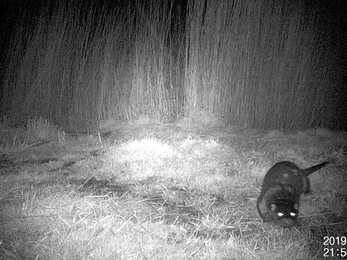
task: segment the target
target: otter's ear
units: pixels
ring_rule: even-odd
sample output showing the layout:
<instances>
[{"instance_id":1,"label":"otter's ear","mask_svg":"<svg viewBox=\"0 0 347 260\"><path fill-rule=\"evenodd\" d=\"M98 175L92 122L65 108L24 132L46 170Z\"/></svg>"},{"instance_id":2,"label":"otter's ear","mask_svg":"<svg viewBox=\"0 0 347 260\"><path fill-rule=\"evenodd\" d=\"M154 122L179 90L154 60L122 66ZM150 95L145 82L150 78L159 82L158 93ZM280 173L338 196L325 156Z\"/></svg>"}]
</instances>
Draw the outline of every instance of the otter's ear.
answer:
<instances>
[{"instance_id":1,"label":"otter's ear","mask_svg":"<svg viewBox=\"0 0 347 260\"><path fill-rule=\"evenodd\" d=\"M296 202L294 205L294 208L297 210L299 210L299 206Z\"/></svg>"},{"instance_id":2,"label":"otter's ear","mask_svg":"<svg viewBox=\"0 0 347 260\"><path fill-rule=\"evenodd\" d=\"M275 211L276 209L276 204L271 204L270 208L272 210L270 211Z\"/></svg>"}]
</instances>

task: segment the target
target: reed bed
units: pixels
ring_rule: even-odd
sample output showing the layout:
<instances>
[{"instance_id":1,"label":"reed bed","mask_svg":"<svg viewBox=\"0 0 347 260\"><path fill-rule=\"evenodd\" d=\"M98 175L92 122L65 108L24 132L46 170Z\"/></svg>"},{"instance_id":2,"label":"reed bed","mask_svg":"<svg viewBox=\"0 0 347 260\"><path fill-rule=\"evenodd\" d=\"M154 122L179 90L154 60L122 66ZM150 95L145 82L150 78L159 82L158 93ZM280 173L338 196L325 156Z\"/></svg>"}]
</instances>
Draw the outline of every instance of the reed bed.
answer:
<instances>
[{"instance_id":1,"label":"reed bed","mask_svg":"<svg viewBox=\"0 0 347 260\"><path fill-rule=\"evenodd\" d=\"M318 2L311 7L308 3L284 1L197 1L191 0L184 3L173 1L130 1L124 4L90 0L81 5L78 1L48 1L20 12L11 41L7 53L6 69L2 74L1 113L17 120L26 120L27 116L47 118L58 125L80 126L85 128L88 124L111 119L131 120L146 116L161 122L169 122L187 117L194 121L203 113L210 118L219 119L228 124L269 129L296 129L323 126L338 128L344 124L345 107L342 98L342 60L337 58L344 50L339 44L344 37L335 42L328 39L342 33L337 25L344 20L338 15L329 28L327 16L321 10L329 8L335 13L337 8Z\"/></svg>"}]
</instances>

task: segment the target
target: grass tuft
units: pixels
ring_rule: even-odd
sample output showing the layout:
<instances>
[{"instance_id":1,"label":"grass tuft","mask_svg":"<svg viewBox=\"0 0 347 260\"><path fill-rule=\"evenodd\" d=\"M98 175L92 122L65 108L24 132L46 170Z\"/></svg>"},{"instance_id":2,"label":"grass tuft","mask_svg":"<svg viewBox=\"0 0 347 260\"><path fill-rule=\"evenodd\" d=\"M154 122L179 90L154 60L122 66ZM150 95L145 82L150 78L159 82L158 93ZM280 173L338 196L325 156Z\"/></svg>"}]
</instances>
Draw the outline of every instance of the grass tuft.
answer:
<instances>
[{"instance_id":1,"label":"grass tuft","mask_svg":"<svg viewBox=\"0 0 347 260\"><path fill-rule=\"evenodd\" d=\"M163 137L169 130L163 127L160 132L155 125L139 130L123 129L122 136L131 136L125 140L113 143L107 142L99 135L88 135L97 142L81 142L81 138L67 135L64 143L59 142L8 152L0 157L0 254L7 259L189 259L318 259L322 254L324 236L339 236L346 226L346 190L342 184L345 176L341 156L335 156L335 163L311 175L313 193L302 197L298 226L285 229L269 223L263 223L256 210L256 201L264 174L275 162L287 158L303 166L302 160L308 166L324 159L316 155L329 156L324 150L330 146L335 155L339 150L332 146L331 135L311 136L310 132L294 135L257 133L247 134L229 133L229 140L217 138L218 133L195 134L182 131L176 133L179 138L166 141ZM153 136L137 138L155 130L160 139Z\"/></svg>"}]
</instances>

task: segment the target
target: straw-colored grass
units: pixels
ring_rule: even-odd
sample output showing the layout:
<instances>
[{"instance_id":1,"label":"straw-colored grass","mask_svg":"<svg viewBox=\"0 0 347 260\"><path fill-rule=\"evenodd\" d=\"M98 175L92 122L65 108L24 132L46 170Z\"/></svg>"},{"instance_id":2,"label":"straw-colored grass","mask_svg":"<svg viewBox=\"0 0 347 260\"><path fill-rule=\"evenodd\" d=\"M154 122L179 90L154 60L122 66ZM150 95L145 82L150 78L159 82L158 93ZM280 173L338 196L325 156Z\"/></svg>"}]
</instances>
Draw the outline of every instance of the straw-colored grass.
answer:
<instances>
[{"instance_id":1,"label":"straw-colored grass","mask_svg":"<svg viewBox=\"0 0 347 260\"><path fill-rule=\"evenodd\" d=\"M102 119L126 119L135 118L141 115L153 117L160 121L176 119L183 106L183 88L178 78L181 73L178 63L182 56L178 40L183 37L176 32L181 21L175 22L170 17L175 10L175 16L181 12L168 1L152 1L145 5L131 0L122 7L101 1L92 1L81 4L77 1L62 1L56 2L48 1L39 7L38 16L29 13L24 21L18 21L10 46L6 67L8 68L3 77L4 89L1 107L1 111L18 120L28 116L42 116L62 125L85 128ZM169 52L172 47L177 47L175 57Z\"/></svg>"},{"instance_id":2,"label":"straw-colored grass","mask_svg":"<svg viewBox=\"0 0 347 260\"><path fill-rule=\"evenodd\" d=\"M217 0L205 2L191 1L189 7L189 21L187 33L187 38L189 42L189 59L186 74L186 92L189 110L193 115L202 110L222 116L224 121L231 124L266 129L293 129L308 128L321 125L328 125L329 118L337 118L336 108L337 104L331 100L333 88L340 88L333 82L327 84L329 71L336 71L334 63L340 63L333 58L339 55L331 46L326 46L325 36L329 35L328 30L318 32L318 26L324 18L318 13L319 7L308 7L304 2L258 1L224 1ZM347 121L341 117L341 123Z\"/></svg>"},{"instance_id":3,"label":"straw-colored grass","mask_svg":"<svg viewBox=\"0 0 347 260\"><path fill-rule=\"evenodd\" d=\"M191 259L320 259L323 253L322 249L324 236L341 236L346 233L346 181L345 156L346 134L337 135L325 130L285 135L279 132L240 132L224 130L222 135L216 128L213 134L203 131L199 135L168 125L158 130L157 124L136 129L124 127L120 130L125 138L121 140L112 140L101 135L88 135L96 141L81 142L82 139L67 135L64 143L51 142L49 146L27 147L18 151L4 151L0 161L0 259ZM285 229L262 222L256 210L256 200L264 173L274 162L286 159L293 161L303 167L322 161L327 158L334 159L334 163L311 176L313 193L302 198L299 226ZM164 139L170 131L176 133L175 138Z\"/></svg>"},{"instance_id":4,"label":"straw-colored grass","mask_svg":"<svg viewBox=\"0 0 347 260\"><path fill-rule=\"evenodd\" d=\"M330 19L326 15L339 14L334 8L316 3L312 6L300 1L244 1L240 0L188 1L186 6L182 1L167 1L153 0L144 2L132 0L120 7L106 1L91 0L81 4L77 1L49 1L39 4L34 12L24 10L17 15L22 18L14 22L14 29L1 77L1 91L0 114L9 116L19 122L29 117L44 117L57 124L76 129L87 129L102 120L127 120L145 118L159 122L169 122L186 117L193 123L204 121L201 115L206 115L207 123L219 123L267 129L304 129L320 126L335 128L346 126L343 75L345 69L339 57L343 52L344 40L335 36L344 33L338 30L345 21L343 14Z\"/></svg>"}]
</instances>

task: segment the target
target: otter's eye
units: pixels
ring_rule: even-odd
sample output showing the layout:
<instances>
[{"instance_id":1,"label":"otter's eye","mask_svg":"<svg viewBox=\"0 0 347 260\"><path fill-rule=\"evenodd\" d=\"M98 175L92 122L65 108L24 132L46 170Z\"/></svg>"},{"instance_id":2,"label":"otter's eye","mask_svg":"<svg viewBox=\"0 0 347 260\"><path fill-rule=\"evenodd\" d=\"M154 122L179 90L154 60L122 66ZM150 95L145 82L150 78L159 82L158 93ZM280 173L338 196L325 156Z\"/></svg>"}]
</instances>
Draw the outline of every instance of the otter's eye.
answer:
<instances>
[{"instance_id":1,"label":"otter's eye","mask_svg":"<svg viewBox=\"0 0 347 260\"><path fill-rule=\"evenodd\" d=\"M277 213L278 216L281 217L285 214L282 213L281 212Z\"/></svg>"},{"instance_id":2,"label":"otter's eye","mask_svg":"<svg viewBox=\"0 0 347 260\"><path fill-rule=\"evenodd\" d=\"M293 217L295 217L297 214L293 212L292 212L289 214Z\"/></svg>"}]
</instances>

